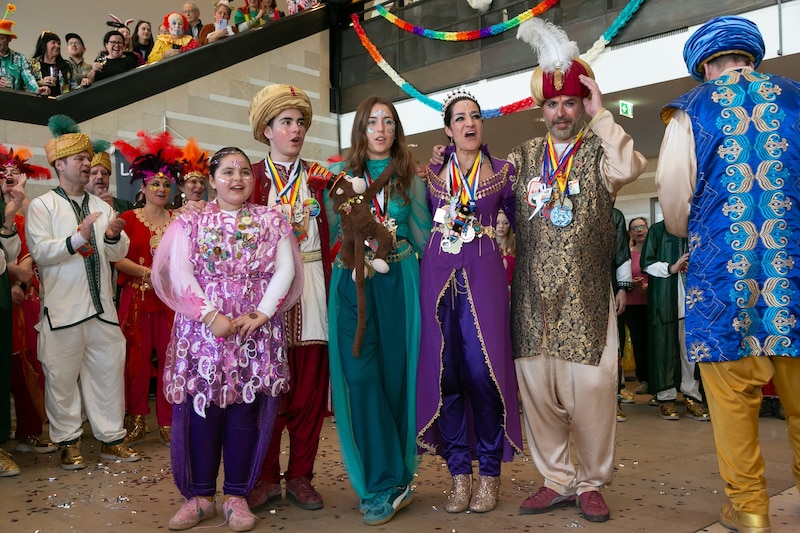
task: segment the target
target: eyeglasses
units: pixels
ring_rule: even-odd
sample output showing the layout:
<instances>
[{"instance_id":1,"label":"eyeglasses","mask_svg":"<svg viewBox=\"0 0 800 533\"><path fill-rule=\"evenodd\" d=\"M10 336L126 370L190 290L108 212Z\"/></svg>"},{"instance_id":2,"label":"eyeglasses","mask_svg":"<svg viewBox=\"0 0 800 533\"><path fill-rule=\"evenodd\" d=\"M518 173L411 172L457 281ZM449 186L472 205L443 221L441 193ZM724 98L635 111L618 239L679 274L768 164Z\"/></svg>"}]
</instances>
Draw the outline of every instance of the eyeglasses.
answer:
<instances>
[{"instance_id":1,"label":"eyeglasses","mask_svg":"<svg viewBox=\"0 0 800 533\"><path fill-rule=\"evenodd\" d=\"M124 43L121 41L108 41L108 44L112 46L123 46Z\"/></svg>"},{"instance_id":2,"label":"eyeglasses","mask_svg":"<svg viewBox=\"0 0 800 533\"><path fill-rule=\"evenodd\" d=\"M638 224L640 225L635 225L631 227L631 230L634 231L639 231L643 230L647 228L647 226L643 224Z\"/></svg>"}]
</instances>

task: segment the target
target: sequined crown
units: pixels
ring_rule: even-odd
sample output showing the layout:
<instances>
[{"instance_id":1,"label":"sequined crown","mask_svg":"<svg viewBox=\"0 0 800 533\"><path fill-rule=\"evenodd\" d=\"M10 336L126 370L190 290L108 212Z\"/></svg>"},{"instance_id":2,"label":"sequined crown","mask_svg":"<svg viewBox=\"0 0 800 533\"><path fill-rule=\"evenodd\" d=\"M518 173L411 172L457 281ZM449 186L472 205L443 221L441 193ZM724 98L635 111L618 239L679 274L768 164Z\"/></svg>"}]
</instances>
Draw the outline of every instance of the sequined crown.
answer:
<instances>
[{"instance_id":1,"label":"sequined crown","mask_svg":"<svg viewBox=\"0 0 800 533\"><path fill-rule=\"evenodd\" d=\"M462 99L469 99L477 104L477 99L473 94L462 87L451 92L446 95L443 104L441 113L443 119L448 108L456 101Z\"/></svg>"}]
</instances>

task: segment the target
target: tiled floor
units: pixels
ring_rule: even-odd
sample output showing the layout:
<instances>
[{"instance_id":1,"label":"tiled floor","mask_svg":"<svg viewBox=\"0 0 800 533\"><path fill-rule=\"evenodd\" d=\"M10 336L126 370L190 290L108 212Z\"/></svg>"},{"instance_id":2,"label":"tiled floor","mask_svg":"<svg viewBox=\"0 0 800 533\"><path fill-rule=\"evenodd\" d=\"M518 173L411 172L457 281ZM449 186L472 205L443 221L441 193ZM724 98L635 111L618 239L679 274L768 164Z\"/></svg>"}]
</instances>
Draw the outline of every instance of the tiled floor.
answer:
<instances>
[{"instance_id":1,"label":"tiled floor","mask_svg":"<svg viewBox=\"0 0 800 533\"><path fill-rule=\"evenodd\" d=\"M577 508L560 509L545 515L518 515L518 504L531 492L537 490L542 480L528 457L504 465L499 506L494 511L482 515L473 513L447 514L442 507L450 479L443 461L437 457L423 456L414 487L415 501L385 525L372 528L363 524L357 508L358 500L347 481L338 448L334 421L325 422L314 482L326 501L324 510L304 512L285 500L260 513L256 531L325 532L373 531L392 532L436 532L451 533L513 531L558 531L566 529L611 532L727 532L717 522L719 509L726 500L718 474L710 424L686 419L663 422L646 402L647 396L637 396L637 404L623 406L629 421L618 424L614 480L603 492L612 512L610 522L594 525L581 517ZM159 443L156 430L148 434L147 440L136 448L147 456L141 463L111 464L99 461L99 447L86 426L83 447L85 459L95 462L86 470L69 472L59 469L58 454L38 455L15 453L15 457L23 472L18 477L0 478L0 532L57 533L167 531L166 523L182 502L171 478L168 449ZM774 418L761 419L761 433L769 492L773 495L771 509L773 533L800 532L800 499L791 472L791 455L784 422ZM218 517L201 524L211 526L222 525L223 519ZM3 448L13 451L14 441L9 441ZM229 531L225 525L210 530ZM153 417L147 421L157 430Z\"/></svg>"}]
</instances>

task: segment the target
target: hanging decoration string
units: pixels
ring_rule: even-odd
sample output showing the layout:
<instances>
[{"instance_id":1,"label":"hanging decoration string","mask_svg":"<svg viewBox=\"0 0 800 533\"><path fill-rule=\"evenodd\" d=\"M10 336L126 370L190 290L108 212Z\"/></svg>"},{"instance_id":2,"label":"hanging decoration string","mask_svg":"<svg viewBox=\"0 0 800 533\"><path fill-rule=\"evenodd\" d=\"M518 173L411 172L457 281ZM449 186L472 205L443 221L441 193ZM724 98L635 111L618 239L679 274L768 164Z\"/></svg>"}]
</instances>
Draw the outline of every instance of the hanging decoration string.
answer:
<instances>
[{"instance_id":1,"label":"hanging decoration string","mask_svg":"<svg viewBox=\"0 0 800 533\"><path fill-rule=\"evenodd\" d=\"M380 69L405 93L431 108L441 113L443 104L425 95L408 82L391 67L368 37L356 14L351 14L351 20L355 31L361 43ZM630 0L611 25L585 54L580 57L588 63L592 63L618 33L631 19L644 2L646 0ZM534 106L531 96L497 108L482 111L482 118L486 119L499 117L528 109Z\"/></svg>"},{"instance_id":2,"label":"hanging decoration string","mask_svg":"<svg viewBox=\"0 0 800 533\"><path fill-rule=\"evenodd\" d=\"M514 28L533 17L543 13L559 2L561 0L543 0L539 4L509 20L485 28L463 31L436 31L414 25L389 12L381 5L375 6L378 14L404 31L429 39L447 41L467 41L481 39L497 35Z\"/></svg>"}]
</instances>

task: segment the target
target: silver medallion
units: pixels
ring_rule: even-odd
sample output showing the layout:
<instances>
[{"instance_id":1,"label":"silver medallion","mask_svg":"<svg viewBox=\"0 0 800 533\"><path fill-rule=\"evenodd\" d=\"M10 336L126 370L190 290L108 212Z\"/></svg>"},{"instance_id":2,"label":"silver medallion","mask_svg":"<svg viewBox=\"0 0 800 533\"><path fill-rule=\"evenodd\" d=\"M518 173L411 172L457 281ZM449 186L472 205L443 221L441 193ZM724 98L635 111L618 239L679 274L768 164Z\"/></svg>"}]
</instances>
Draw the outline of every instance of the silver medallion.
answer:
<instances>
[{"instance_id":1,"label":"silver medallion","mask_svg":"<svg viewBox=\"0 0 800 533\"><path fill-rule=\"evenodd\" d=\"M572 201L568 198L564 198L563 201L555 205L550 212L550 219L553 224L558 227L564 227L568 225L572 222L573 218Z\"/></svg>"}]
</instances>

